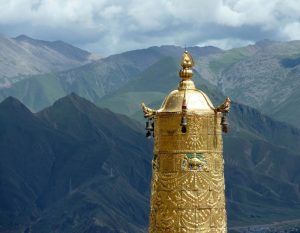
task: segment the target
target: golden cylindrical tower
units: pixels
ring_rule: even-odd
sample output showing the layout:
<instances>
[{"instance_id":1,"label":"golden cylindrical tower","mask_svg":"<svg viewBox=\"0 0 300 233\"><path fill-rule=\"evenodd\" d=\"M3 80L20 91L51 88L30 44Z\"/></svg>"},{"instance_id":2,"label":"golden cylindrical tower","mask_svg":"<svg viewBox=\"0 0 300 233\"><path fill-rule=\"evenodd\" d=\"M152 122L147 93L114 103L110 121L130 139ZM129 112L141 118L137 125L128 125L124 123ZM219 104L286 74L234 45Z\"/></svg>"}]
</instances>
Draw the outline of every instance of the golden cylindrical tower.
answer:
<instances>
[{"instance_id":1,"label":"golden cylindrical tower","mask_svg":"<svg viewBox=\"0 0 300 233\"><path fill-rule=\"evenodd\" d=\"M179 84L178 89L171 92L165 99L160 109L156 110L151 109L142 104L145 117L149 120L146 127L148 137L153 130L154 138L154 150L151 192L151 200L149 233L187 233L210 232L227 232L225 201L224 166L222 136L222 130L227 133L227 121L225 117L230 107L230 99L226 98L225 102L220 107L215 108L206 94L196 88L192 79L193 72L192 68L194 64L193 59L186 50L183 55L179 75L182 79Z\"/></svg>"}]
</instances>

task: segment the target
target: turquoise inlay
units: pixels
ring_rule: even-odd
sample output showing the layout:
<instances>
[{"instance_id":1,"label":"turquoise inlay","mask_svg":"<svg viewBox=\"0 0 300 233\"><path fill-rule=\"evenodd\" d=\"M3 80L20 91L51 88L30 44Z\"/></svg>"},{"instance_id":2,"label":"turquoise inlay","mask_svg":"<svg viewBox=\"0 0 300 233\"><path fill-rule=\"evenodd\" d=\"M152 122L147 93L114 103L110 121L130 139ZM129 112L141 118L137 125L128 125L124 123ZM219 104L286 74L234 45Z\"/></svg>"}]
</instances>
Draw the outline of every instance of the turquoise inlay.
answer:
<instances>
[{"instance_id":1,"label":"turquoise inlay","mask_svg":"<svg viewBox=\"0 0 300 233\"><path fill-rule=\"evenodd\" d=\"M188 159L196 158L202 161L206 161L203 153L190 153L186 154L186 155Z\"/></svg>"}]
</instances>

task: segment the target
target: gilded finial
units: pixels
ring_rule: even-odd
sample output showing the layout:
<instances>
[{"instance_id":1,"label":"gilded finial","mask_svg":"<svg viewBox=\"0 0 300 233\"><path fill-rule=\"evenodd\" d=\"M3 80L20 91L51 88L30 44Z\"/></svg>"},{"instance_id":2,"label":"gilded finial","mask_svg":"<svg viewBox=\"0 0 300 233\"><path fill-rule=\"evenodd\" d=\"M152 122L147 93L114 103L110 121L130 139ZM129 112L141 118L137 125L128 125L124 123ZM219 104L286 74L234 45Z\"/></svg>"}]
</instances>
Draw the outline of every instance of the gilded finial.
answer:
<instances>
[{"instance_id":1,"label":"gilded finial","mask_svg":"<svg viewBox=\"0 0 300 233\"><path fill-rule=\"evenodd\" d=\"M217 112L221 112L222 114L221 123L222 127L222 131L226 133L228 132L229 128L229 123L227 119L227 115L230 110L231 105L231 101L229 97L226 97L226 98L223 104L216 108L215 111Z\"/></svg>"},{"instance_id":2,"label":"gilded finial","mask_svg":"<svg viewBox=\"0 0 300 233\"><path fill-rule=\"evenodd\" d=\"M231 104L231 101L229 97L226 97L226 98L223 104L222 104L218 107L216 109L217 112L223 112L221 113L228 112L230 111Z\"/></svg>"},{"instance_id":3,"label":"gilded finial","mask_svg":"<svg viewBox=\"0 0 300 233\"><path fill-rule=\"evenodd\" d=\"M179 85L178 89L181 90L191 89L195 89L195 86L192 80L191 79L193 75L193 72L192 67L194 66L194 62L192 56L185 49L185 51L182 56L182 59L180 64L182 67L183 68L179 71L179 75L182 79Z\"/></svg>"},{"instance_id":4,"label":"gilded finial","mask_svg":"<svg viewBox=\"0 0 300 233\"><path fill-rule=\"evenodd\" d=\"M185 80L186 80L190 79L193 75L193 72L191 68L194 66L194 62L192 57L185 49L185 51L182 56L181 64L182 68L179 72L179 76Z\"/></svg>"},{"instance_id":5,"label":"gilded finial","mask_svg":"<svg viewBox=\"0 0 300 233\"><path fill-rule=\"evenodd\" d=\"M188 68L190 68L194 66L194 62L192 57L188 52L186 49L182 56L182 58L181 65L183 69Z\"/></svg>"}]
</instances>

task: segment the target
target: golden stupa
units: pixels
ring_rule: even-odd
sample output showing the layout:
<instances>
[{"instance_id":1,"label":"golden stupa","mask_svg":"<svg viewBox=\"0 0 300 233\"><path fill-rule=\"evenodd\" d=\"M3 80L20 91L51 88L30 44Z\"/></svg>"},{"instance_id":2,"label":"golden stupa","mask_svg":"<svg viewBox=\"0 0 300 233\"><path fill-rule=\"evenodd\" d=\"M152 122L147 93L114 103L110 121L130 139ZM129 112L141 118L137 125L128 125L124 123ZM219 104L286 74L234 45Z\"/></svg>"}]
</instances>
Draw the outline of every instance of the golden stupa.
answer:
<instances>
[{"instance_id":1,"label":"golden stupa","mask_svg":"<svg viewBox=\"0 0 300 233\"><path fill-rule=\"evenodd\" d=\"M148 137L153 130L154 142L153 172L152 176L149 233L188 233L211 232L227 232L227 224L225 204L224 164L223 155L222 131L227 132L227 122L226 115L230 107L230 99L226 98L225 102L219 107L215 108L206 94L196 88L192 79L194 62L191 55L185 50L181 63L182 68L178 73L182 79L179 84L178 89L171 92L165 99L160 109L156 110L151 109L142 104L144 115L148 120L146 128Z\"/></svg>"}]
</instances>

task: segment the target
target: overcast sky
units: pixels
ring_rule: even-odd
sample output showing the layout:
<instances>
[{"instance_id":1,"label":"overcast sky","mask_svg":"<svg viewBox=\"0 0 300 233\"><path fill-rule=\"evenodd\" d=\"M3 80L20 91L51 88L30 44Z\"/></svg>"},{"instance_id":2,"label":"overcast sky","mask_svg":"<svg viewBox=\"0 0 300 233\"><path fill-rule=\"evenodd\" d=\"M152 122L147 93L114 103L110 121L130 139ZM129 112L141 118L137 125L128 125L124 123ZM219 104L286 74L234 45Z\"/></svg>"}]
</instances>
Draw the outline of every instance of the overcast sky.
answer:
<instances>
[{"instance_id":1,"label":"overcast sky","mask_svg":"<svg viewBox=\"0 0 300 233\"><path fill-rule=\"evenodd\" d=\"M143 48L155 45L172 44L181 46L206 45L212 45L223 48L239 47L262 39L279 40L295 40L300 39L300 0L161 0L0 0L0 34L9 37L13 37L24 34L34 38L46 40L62 40L93 52L97 52L103 56L128 50Z\"/></svg>"}]
</instances>

